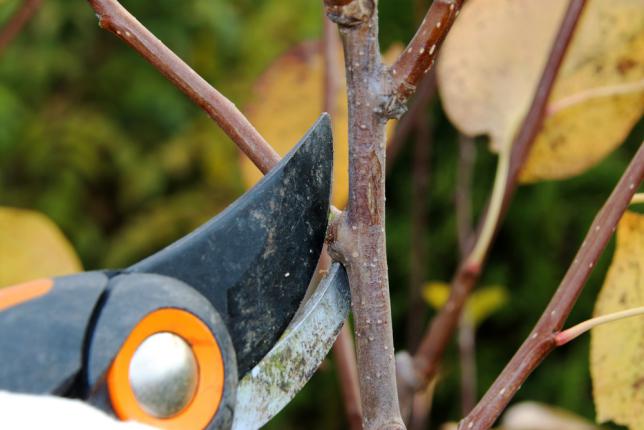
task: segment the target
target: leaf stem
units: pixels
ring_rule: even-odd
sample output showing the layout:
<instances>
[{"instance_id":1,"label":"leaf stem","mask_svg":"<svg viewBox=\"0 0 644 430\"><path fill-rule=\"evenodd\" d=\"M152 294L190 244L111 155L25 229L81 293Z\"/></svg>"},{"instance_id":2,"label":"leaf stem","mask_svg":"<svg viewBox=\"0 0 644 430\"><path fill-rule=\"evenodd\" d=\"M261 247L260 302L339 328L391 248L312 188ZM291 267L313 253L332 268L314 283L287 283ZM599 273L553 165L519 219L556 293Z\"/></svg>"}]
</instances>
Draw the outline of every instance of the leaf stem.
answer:
<instances>
[{"instance_id":1,"label":"leaf stem","mask_svg":"<svg viewBox=\"0 0 644 430\"><path fill-rule=\"evenodd\" d=\"M489 249L495 232L500 224L500 220L504 198L506 192L509 172L510 157L511 151L508 145L506 150L505 147L499 155L495 178L487 211L477 240L473 249L466 260L466 267L480 268Z\"/></svg>"},{"instance_id":2,"label":"leaf stem","mask_svg":"<svg viewBox=\"0 0 644 430\"><path fill-rule=\"evenodd\" d=\"M631 317L644 315L644 306L641 307L633 308L604 315L587 320L560 332L555 335L555 342L556 346L561 346L567 343L595 327L600 325L619 320Z\"/></svg>"},{"instance_id":3,"label":"leaf stem","mask_svg":"<svg viewBox=\"0 0 644 430\"><path fill-rule=\"evenodd\" d=\"M631 204L644 204L644 193L638 193L634 195L631 201Z\"/></svg>"}]
</instances>

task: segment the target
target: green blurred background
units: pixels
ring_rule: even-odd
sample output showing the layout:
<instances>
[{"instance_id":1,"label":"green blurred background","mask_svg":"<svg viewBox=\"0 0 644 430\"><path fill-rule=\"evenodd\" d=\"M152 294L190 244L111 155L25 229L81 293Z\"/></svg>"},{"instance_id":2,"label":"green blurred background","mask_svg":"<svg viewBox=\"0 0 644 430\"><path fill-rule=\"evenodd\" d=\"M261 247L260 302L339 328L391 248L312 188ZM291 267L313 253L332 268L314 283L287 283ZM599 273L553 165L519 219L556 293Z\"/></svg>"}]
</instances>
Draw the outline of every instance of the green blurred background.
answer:
<instances>
[{"instance_id":1,"label":"green blurred background","mask_svg":"<svg viewBox=\"0 0 644 430\"><path fill-rule=\"evenodd\" d=\"M36 209L54 219L74 245L86 269L125 266L178 238L221 210L244 191L236 148L208 117L127 46L97 26L95 14L85 1L46 1L26 28L0 56L0 205ZM644 130L641 121L625 144L602 163L576 179L520 187L480 283L506 285L510 301L477 330L478 394L482 394L532 327L564 273L587 228L638 145ZM145 25L239 107L245 105L253 83L274 58L298 42L321 37L322 1L278 0L123 1ZM458 257L454 208L454 192L458 152L457 135L436 102L427 108L427 120L435 124L430 170L430 191L425 200L429 213L429 228L425 238L427 279L449 281ZM409 286L412 137L394 164L388 180L387 234L394 322L398 349L405 349L405 325L409 308ZM536 400L563 407L592 419L594 415L588 366L589 336L585 336L551 355L517 394L516 400ZM269 428L319 430L346 427L333 361L328 359L314 378ZM450 347L434 402L433 425L460 418L459 369L456 347ZM384 0L380 2L381 38L383 48L413 36L415 9L413 0ZM496 159L479 143L473 191L475 212L480 211L491 185ZM569 321L575 322L589 317L612 252L612 246L598 265ZM0 23L4 23L20 2L16 0L0 0ZM433 312L428 306L424 318L429 318Z\"/></svg>"}]
</instances>

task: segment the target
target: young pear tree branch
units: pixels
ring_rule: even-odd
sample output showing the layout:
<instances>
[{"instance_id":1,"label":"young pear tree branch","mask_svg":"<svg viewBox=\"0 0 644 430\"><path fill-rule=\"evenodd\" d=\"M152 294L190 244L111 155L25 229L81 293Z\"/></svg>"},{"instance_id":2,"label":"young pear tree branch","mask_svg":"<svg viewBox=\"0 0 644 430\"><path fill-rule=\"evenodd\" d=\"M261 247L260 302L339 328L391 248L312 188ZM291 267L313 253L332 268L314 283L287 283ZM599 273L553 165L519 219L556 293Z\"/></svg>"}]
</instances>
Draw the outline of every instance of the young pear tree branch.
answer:
<instances>
[{"instance_id":1,"label":"young pear tree branch","mask_svg":"<svg viewBox=\"0 0 644 430\"><path fill-rule=\"evenodd\" d=\"M556 338L562 328L596 263L613 234L620 219L629 205L636 190L644 179L644 143L642 143L617 185L595 218L571 265L542 315L530 334L477 405L459 424L459 430L485 430L489 429L530 374L557 345Z\"/></svg>"},{"instance_id":2,"label":"young pear tree branch","mask_svg":"<svg viewBox=\"0 0 644 430\"><path fill-rule=\"evenodd\" d=\"M400 116L405 110L404 106L409 98L415 91L419 83L432 68L439 49L460 10L464 0L434 0L416 33L405 49L389 70L392 89L391 97L387 107L388 113L394 117Z\"/></svg>"},{"instance_id":3,"label":"young pear tree branch","mask_svg":"<svg viewBox=\"0 0 644 430\"><path fill-rule=\"evenodd\" d=\"M479 279L481 267L488 253L492 238L496 232L514 194L517 184L520 171L526 160L532 145L543 123L548 98L550 94L557 74L586 1L582 0L571 0L555 40L531 105L521 127L513 140L509 156L506 176L501 195L496 196L499 200L499 209L494 215L489 210L485 212L479 225L477 238L472 248L460 265L453 279L450 295L445 305L431 323L429 328L414 359L414 363L418 378L417 386L409 389L418 389L423 387L435 376L444 352L458 324L461 312L469 294ZM488 236L480 236L486 225L492 225L491 232ZM482 238L486 240L485 246L477 245ZM473 249L478 253L472 258Z\"/></svg>"},{"instance_id":4,"label":"young pear tree branch","mask_svg":"<svg viewBox=\"0 0 644 430\"><path fill-rule=\"evenodd\" d=\"M354 342L350 327L349 319L347 319L338 336L333 346L333 355L337 370L345 411L347 416L348 426L351 430L362 430L362 413L356 363ZM323 109L332 117L336 114L338 99L337 95L341 85L340 66L338 50L342 48L337 28L324 14L323 19L323 37L322 41L324 65L324 86ZM322 255L319 266L327 269L332 262L325 248Z\"/></svg>"},{"instance_id":5,"label":"young pear tree branch","mask_svg":"<svg viewBox=\"0 0 644 430\"><path fill-rule=\"evenodd\" d=\"M42 3L42 0L24 0L20 6L9 19L7 23L0 31L0 52L2 52L20 32L28 21L33 17Z\"/></svg>"},{"instance_id":6,"label":"young pear tree branch","mask_svg":"<svg viewBox=\"0 0 644 430\"><path fill-rule=\"evenodd\" d=\"M354 317L359 381L363 415L363 429L404 429L400 415L396 387L394 351L385 239L385 130L386 120L380 108L385 97L384 72L378 40L377 6L373 0L354 0L345 4L327 2L326 15L338 25L343 42L348 93L349 125L349 196L347 208L333 226L329 249L333 258L342 262L348 273L352 296L352 308Z\"/></svg>"},{"instance_id":7,"label":"young pear tree branch","mask_svg":"<svg viewBox=\"0 0 644 430\"><path fill-rule=\"evenodd\" d=\"M98 17L100 27L113 33L129 45L209 115L262 172L266 173L280 160L280 156L265 140L233 103L215 89L149 31L116 0L88 0Z\"/></svg>"}]
</instances>

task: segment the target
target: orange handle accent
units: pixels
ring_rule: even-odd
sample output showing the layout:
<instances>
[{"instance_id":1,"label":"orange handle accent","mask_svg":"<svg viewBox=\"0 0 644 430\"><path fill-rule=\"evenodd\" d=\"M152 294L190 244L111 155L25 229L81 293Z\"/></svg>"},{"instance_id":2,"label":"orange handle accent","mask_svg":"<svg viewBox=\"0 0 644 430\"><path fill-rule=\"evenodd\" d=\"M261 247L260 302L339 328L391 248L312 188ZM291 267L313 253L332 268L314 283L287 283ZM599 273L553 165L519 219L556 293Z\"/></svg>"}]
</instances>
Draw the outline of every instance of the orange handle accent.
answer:
<instances>
[{"instance_id":1,"label":"orange handle accent","mask_svg":"<svg viewBox=\"0 0 644 430\"><path fill-rule=\"evenodd\" d=\"M218 409L223 396L224 380L224 365L222 353L214 336L206 324L189 312L172 308L165 308L150 313L140 321L127 338L108 372L107 383L112 406L117 416L123 420L134 420L161 428L174 430L203 429L209 424ZM197 362L199 371L198 384L193 400L184 409L174 416L163 419L149 415L139 404L130 385L129 368L132 357L142 342L152 335L161 332L170 332L182 337L191 347Z\"/></svg>"},{"instance_id":2,"label":"orange handle accent","mask_svg":"<svg viewBox=\"0 0 644 430\"><path fill-rule=\"evenodd\" d=\"M2 311L25 302L44 296L52 289L54 283L53 279L45 278L24 283L0 289L0 311Z\"/></svg>"}]
</instances>

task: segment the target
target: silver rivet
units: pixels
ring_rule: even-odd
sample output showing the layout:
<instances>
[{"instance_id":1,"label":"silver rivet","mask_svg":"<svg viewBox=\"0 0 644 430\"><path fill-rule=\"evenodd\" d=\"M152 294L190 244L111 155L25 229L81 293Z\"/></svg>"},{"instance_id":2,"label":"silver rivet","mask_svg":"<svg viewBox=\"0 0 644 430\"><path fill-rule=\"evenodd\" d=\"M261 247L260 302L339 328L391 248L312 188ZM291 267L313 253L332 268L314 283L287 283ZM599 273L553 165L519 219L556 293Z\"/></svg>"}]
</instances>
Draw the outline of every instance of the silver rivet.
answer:
<instances>
[{"instance_id":1,"label":"silver rivet","mask_svg":"<svg viewBox=\"0 0 644 430\"><path fill-rule=\"evenodd\" d=\"M144 410L151 415L158 418L167 418L177 414L187 406L192 400L196 391L198 382L198 366L191 347L181 337L171 333L164 332L152 335L142 342L132 357L129 368L129 381L137 401Z\"/></svg>"}]
</instances>

